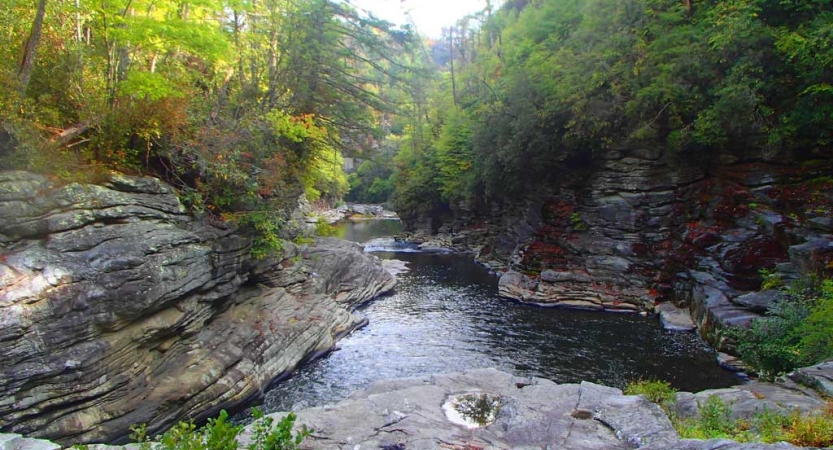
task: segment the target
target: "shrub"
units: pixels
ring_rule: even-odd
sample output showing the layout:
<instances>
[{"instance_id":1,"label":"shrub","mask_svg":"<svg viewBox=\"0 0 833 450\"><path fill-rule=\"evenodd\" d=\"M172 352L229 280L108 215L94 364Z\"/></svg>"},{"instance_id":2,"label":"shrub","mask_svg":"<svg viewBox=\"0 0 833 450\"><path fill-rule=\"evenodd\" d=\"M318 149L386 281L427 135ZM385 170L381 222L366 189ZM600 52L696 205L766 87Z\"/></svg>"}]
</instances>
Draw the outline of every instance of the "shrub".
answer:
<instances>
[{"instance_id":1,"label":"shrub","mask_svg":"<svg viewBox=\"0 0 833 450\"><path fill-rule=\"evenodd\" d=\"M761 379L770 379L793 370L798 367L814 364L833 355L833 281L827 279L821 283L804 282L792 287L773 307L768 317L754 321L749 329L731 329L728 334L736 340L738 352L743 360L759 373Z\"/></svg>"},{"instance_id":2,"label":"shrub","mask_svg":"<svg viewBox=\"0 0 833 450\"><path fill-rule=\"evenodd\" d=\"M802 416L799 414L794 414L791 419L789 426L786 432L787 441L795 445L809 447L828 447L833 445L833 418L829 415L807 416Z\"/></svg>"},{"instance_id":3,"label":"shrub","mask_svg":"<svg viewBox=\"0 0 833 450\"><path fill-rule=\"evenodd\" d=\"M672 407L676 400L676 389L672 388L669 382L657 380L637 380L628 382L624 390L625 395L644 395L648 400L657 404L667 411Z\"/></svg>"},{"instance_id":4,"label":"shrub","mask_svg":"<svg viewBox=\"0 0 833 450\"><path fill-rule=\"evenodd\" d=\"M239 446L237 438L243 427L229 422L227 412L223 409L217 418L209 419L205 426L197 428L193 421L185 422L179 422L154 440L147 436L145 425L133 426L130 438L139 443L141 450L237 450ZM296 417L293 413L288 415L275 424L273 417L266 417L257 409L253 409L252 414L256 421L253 427L252 442L246 449L251 450L297 450L302 441L311 433L306 427L294 435L292 431Z\"/></svg>"},{"instance_id":5,"label":"shrub","mask_svg":"<svg viewBox=\"0 0 833 450\"><path fill-rule=\"evenodd\" d=\"M248 450L296 450L306 437L311 434L311 430L309 430L304 426L298 433L293 436L292 429L297 416L293 413L290 413L274 425L274 418L270 417L265 417L261 411L253 408L252 414L256 421L253 427L253 434L252 443L249 445Z\"/></svg>"},{"instance_id":6,"label":"shrub","mask_svg":"<svg viewBox=\"0 0 833 450\"><path fill-rule=\"evenodd\" d=\"M778 289L783 287L783 282L779 274L775 271L763 268L758 271L762 281L761 286L761 290Z\"/></svg>"}]
</instances>

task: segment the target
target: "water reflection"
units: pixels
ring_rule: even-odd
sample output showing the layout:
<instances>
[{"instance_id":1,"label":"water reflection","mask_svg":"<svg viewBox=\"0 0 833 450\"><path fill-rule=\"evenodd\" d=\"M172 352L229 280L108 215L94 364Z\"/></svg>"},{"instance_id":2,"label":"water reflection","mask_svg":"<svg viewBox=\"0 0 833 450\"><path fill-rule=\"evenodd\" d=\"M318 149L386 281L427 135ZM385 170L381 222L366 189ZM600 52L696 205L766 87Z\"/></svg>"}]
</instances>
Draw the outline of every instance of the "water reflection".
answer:
<instances>
[{"instance_id":1,"label":"water reflection","mask_svg":"<svg viewBox=\"0 0 833 450\"><path fill-rule=\"evenodd\" d=\"M411 253L377 253L380 257L406 260L411 270L400 276L400 283L395 293L365 306L360 312L369 318L370 324L341 341L340 350L302 369L267 393L264 408L268 411L295 409L335 402L379 379L416 376L474 368L495 367L523 376L541 376L560 382L592 381L622 387L627 380L639 378L665 379L678 389L691 390L729 386L739 381L734 375L719 368L715 362L714 353L693 334L668 333L660 328L655 319L642 316L530 307L498 299L496 278L466 256ZM363 230L344 234L370 240L374 222L361 222ZM394 221L380 222L384 232Z\"/></svg>"}]
</instances>

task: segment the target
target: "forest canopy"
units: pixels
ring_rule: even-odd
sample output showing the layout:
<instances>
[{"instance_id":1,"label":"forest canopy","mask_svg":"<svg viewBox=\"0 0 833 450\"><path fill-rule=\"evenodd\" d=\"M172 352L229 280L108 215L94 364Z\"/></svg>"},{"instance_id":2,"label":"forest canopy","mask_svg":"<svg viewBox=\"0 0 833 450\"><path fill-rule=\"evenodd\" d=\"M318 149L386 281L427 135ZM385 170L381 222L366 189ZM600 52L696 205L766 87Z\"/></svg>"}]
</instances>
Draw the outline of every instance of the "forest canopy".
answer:
<instances>
[{"instance_id":1,"label":"forest canopy","mask_svg":"<svg viewBox=\"0 0 833 450\"><path fill-rule=\"evenodd\" d=\"M484 0L484 11L461 19L437 40L419 40L410 27L397 27L335 0L108 0L103 2L39 0L35 6L18 0L1 0L0 155L3 165L55 174L64 179L90 178L109 169L159 175L179 188L190 207L232 220L291 205L303 191L312 201L349 199L378 202L389 199L404 218L455 204L515 199L542 187L572 167L593 165L605 151L626 148L657 148L679 161L708 161L716 155L749 151L826 151L830 148L833 116L833 4L820 0L507 0L500 6ZM343 155L361 157L349 179L341 169Z\"/></svg>"},{"instance_id":2,"label":"forest canopy","mask_svg":"<svg viewBox=\"0 0 833 450\"><path fill-rule=\"evenodd\" d=\"M259 222L273 211L294 206L303 191L310 200L343 198L350 186L342 167L342 153L360 152L362 142L379 134L379 117L394 108L386 96L404 87L417 71L404 57L417 42L412 32L356 10L344 2L324 0L105 0L38 0L36 5L18 0L2 0L0 7L0 53L0 165L7 167L39 171L67 181L94 181L111 170L161 176L178 188L190 208L230 220Z\"/></svg>"},{"instance_id":3,"label":"forest canopy","mask_svg":"<svg viewBox=\"0 0 833 450\"><path fill-rule=\"evenodd\" d=\"M443 74L423 100L428 110L420 124L410 129L405 141L419 141L399 151L394 200L397 209L406 217L459 202L510 200L535 191L573 167L592 165L606 151L630 148L656 148L678 161L707 161L719 154L761 150L775 154L786 151L829 151L833 129L833 48L833 1L730 0L726 1L669 0L507 0L500 9L460 20L433 48Z\"/></svg>"}]
</instances>

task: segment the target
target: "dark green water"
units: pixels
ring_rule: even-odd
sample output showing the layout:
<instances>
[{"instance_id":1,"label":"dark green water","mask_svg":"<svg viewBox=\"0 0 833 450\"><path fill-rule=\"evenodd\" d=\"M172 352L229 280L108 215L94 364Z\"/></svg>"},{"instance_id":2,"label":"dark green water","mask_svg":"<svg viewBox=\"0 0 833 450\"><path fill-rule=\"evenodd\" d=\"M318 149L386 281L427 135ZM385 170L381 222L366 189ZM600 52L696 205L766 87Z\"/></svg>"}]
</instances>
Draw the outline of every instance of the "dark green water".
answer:
<instances>
[{"instance_id":1,"label":"dark green water","mask_svg":"<svg viewBox=\"0 0 833 450\"><path fill-rule=\"evenodd\" d=\"M378 252L379 257L406 260L411 270L401 276L395 294L375 300L358 312L369 318L369 324L339 342L339 350L301 369L290 378L278 384L266 394L263 409L269 412L302 408L336 402L377 379L415 376L485 367L494 367L523 376L540 376L559 382L591 381L621 387L629 380L641 378L666 380L679 389L692 391L735 385L740 379L716 365L715 354L694 334L663 331L655 318L636 315L539 308L519 304L500 299L497 294L497 279L466 256L416 253ZM367 221L344 225L344 236L363 241L376 236L389 236L398 231L398 221ZM396 245L390 239L374 241L376 250Z\"/></svg>"}]
</instances>

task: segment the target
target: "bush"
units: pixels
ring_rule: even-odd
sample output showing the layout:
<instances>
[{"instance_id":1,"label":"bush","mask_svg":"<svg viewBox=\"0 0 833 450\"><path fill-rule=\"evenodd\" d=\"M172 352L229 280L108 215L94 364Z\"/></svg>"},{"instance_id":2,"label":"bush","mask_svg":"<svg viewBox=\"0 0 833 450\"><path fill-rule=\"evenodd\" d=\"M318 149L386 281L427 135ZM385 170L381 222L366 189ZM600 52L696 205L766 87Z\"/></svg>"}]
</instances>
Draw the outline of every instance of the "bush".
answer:
<instances>
[{"instance_id":1,"label":"bush","mask_svg":"<svg viewBox=\"0 0 833 450\"><path fill-rule=\"evenodd\" d=\"M180 422L152 441L147 435L145 425L134 426L130 429L134 432L129 436L141 445L139 450L237 450L239 446L237 438L243 427L229 422L227 412L223 409L217 418L209 419L206 425L198 429L193 421L185 422ZM291 413L275 424L273 417L266 417L257 409L253 409L252 414L256 421L253 427L252 442L246 450L297 450L300 444L311 432L305 426L293 436L292 430L297 416Z\"/></svg>"},{"instance_id":2,"label":"bush","mask_svg":"<svg viewBox=\"0 0 833 450\"><path fill-rule=\"evenodd\" d=\"M805 283L800 287L794 287L784 293L784 297L775 304L768 317L754 321L749 329L731 329L728 334L735 339L740 357L756 371L762 379L771 379L800 367L817 363L833 355L833 280L825 280L821 283Z\"/></svg>"},{"instance_id":3,"label":"bush","mask_svg":"<svg viewBox=\"0 0 833 450\"><path fill-rule=\"evenodd\" d=\"M253 434L252 443L249 445L248 450L296 450L306 437L310 435L311 431L304 426L298 433L293 436L292 429L297 416L293 413L290 413L273 426L274 422L274 418L270 417L265 417L261 411L253 408L252 414L256 421L253 427Z\"/></svg>"},{"instance_id":4,"label":"bush","mask_svg":"<svg viewBox=\"0 0 833 450\"><path fill-rule=\"evenodd\" d=\"M659 405L668 412L676 400L676 389L672 388L669 382L657 380L638 380L628 382L624 390L625 395L644 395L650 401Z\"/></svg>"}]
</instances>

